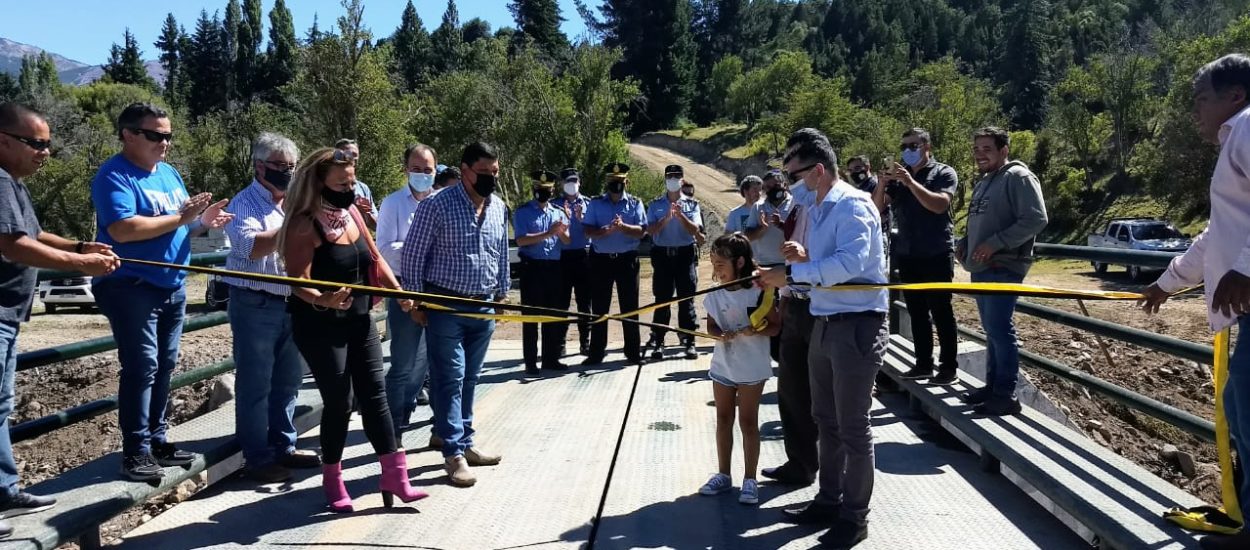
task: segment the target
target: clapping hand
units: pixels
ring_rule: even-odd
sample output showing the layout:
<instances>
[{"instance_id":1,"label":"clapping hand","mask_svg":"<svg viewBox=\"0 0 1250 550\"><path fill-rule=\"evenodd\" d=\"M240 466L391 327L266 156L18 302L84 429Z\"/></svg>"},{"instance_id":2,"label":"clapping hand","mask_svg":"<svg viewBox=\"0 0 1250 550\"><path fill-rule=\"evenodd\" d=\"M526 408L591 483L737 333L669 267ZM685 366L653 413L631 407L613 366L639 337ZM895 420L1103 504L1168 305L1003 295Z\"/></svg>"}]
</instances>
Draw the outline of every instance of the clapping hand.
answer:
<instances>
[{"instance_id":1,"label":"clapping hand","mask_svg":"<svg viewBox=\"0 0 1250 550\"><path fill-rule=\"evenodd\" d=\"M223 227L227 224L234 218L233 214L221 210L229 203L229 199L223 199L207 207L200 217L201 224L205 227L211 229L217 229Z\"/></svg>"},{"instance_id":2,"label":"clapping hand","mask_svg":"<svg viewBox=\"0 0 1250 550\"><path fill-rule=\"evenodd\" d=\"M373 206L371 201L367 198L362 196L357 196L354 202L355 206L364 214L373 214Z\"/></svg>"},{"instance_id":3,"label":"clapping hand","mask_svg":"<svg viewBox=\"0 0 1250 550\"><path fill-rule=\"evenodd\" d=\"M804 263L810 260L807 250L800 243L793 241L787 241L782 246L781 251L785 260L791 263Z\"/></svg>"},{"instance_id":4,"label":"clapping hand","mask_svg":"<svg viewBox=\"0 0 1250 550\"><path fill-rule=\"evenodd\" d=\"M178 211L181 224L185 225L193 222L202 214L209 205L212 197L211 193L204 192L196 195L183 202Z\"/></svg>"}]
</instances>

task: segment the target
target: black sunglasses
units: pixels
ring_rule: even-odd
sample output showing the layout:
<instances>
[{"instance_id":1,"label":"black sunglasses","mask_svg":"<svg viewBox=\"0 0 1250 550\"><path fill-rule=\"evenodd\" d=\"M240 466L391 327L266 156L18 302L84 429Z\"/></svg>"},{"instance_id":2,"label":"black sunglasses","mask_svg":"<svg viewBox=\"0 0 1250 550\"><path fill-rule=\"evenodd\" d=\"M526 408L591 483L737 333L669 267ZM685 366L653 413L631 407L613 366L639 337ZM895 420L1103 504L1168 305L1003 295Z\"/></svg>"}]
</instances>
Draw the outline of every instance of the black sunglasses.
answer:
<instances>
[{"instance_id":1,"label":"black sunglasses","mask_svg":"<svg viewBox=\"0 0 1250 550\"><path fill-rule=\"evenodd\" d=\"M43 140L25 137L5 131L0 131L0 132L20 142L37 151L44 151L50 149L52 142L51 140Z\"/></svg>"},{"instance_id":2,"label":"black sunglasses","mask_svg":"<svg viewBox=\"0 0 1250 550\"><path fill-rule=\"evenodd\" d=\"M131 132L141 134L149 141L154 143L167 142L172 142L173 138L173 133L164 133L156 131L139 128L130 129Z\"/></svg>"},{"instance_id":3,"label":"black sunglasses","mask_svg":"<svg viewBox=\"0 0 1250 550\"><path fill-rule=\"evenodd\" d=\"M261 161L264 165L274 167L280 171L285 172L292 172L296 167L296 163L282 163L270 161Z\"/></svg>"},{"instance_id":4,"label":"black sunglasses","mask_svg":"<svg viewBox=\"0 0 1250 550\"><path fill-rule=\"evenodd\" d=\"M900 146L900 150L910 150L914 151L919 149L923 145L920 143L913 143L909 144L905 143Z\"/></svg>"},{"instance_id":5,"label":"black sunglasses","mask_svg":"<svg viewBox=\"0 0 1250 550\"><path fill-rule=\"evenodd\" d=\"M795 184L801 179L803 174L809 171L821 163L814 163L812 164L792 172L786 174L791 184Z\"/></svg>"}]
</instances>

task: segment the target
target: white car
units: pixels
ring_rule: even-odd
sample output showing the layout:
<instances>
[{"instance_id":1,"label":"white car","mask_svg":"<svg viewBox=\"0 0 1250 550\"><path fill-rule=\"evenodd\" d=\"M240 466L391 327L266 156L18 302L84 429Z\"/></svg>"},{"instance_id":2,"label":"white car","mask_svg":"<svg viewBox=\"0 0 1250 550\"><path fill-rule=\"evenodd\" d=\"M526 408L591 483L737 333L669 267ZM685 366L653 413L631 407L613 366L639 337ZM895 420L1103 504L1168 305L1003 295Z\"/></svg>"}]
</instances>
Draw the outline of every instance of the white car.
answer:
<instances>
[{"instance_id":1,"label":"white car","mask_svg":"<svg viewBox=\"0 0 1250 550\"><path fill-rule=\"evenodd\" d=\"M91 286L91 278L86 276L61 279L46 280L39 283L37 292L39 299L44 305L45 311L50 314L55 313L59 306L76 306L88 309L95 305L95 301Z\"/></svg>"}]
</instances>

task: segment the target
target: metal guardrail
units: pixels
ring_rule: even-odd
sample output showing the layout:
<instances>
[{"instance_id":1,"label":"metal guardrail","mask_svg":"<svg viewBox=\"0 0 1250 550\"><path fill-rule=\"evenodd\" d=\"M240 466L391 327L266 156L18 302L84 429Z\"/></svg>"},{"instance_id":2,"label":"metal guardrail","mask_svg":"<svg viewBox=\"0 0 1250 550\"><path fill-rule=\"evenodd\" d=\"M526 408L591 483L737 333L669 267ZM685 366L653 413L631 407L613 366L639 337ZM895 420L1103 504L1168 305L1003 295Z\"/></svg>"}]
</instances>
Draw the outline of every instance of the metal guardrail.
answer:
<instances>
[{"instance_id":1,"label":"metal guardrail","mask_svg":"<svg viewBox=\"0 0 1250 550\"><path fill-rule=\"evenodd\" d=\"M113 350L117 348L116 342L111 335L78 342L35 350L18 354L16 371L22 371L59 362ZM207 314L188 317L184 323L183 334L222 325L228 322L227 312L214 312Z\"/></svg>"},{"instance_id":2,"label":"metal guardrail","mask_svg":"<svg viewBox=\"0 0 1250 550\"><path fill-rule=\"evenodd\" d=\"M1203 364L1211 364L1214 354L1213 347L1199 344L1094 318L1087 317L1034 303L1019 300L1016 310L1022 313L1101 336L1112 338L1157 351L1166 353Z\"/></svg>"},{"instance_id":3,"label":"metal guardrail","mask_svg":"<svg viewBox=\"0 0 1250 550\"><path fill-rule=\"evenodd\" d=\"M1132 265L1149 268L1166 268L1172 259L1181 254L1176 252L1169 252L1121 249L1044 243L1037 243L1034 247L1034 254L1054 258L1082 260L1107 264L1122 265Z\"/></svg>"}]
</instances>

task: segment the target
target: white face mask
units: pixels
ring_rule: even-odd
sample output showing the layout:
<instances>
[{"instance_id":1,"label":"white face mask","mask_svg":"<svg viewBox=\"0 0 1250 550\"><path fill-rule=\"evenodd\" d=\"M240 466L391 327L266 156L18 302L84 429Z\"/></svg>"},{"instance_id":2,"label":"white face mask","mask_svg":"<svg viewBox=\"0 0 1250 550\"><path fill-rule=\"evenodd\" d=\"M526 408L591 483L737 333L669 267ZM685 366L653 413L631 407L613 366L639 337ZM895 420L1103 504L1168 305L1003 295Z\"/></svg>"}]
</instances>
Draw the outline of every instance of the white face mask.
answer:
<instances>
[{"instance_id":1,"label":"white face mask","mask_svg":"<svg viewBox=\"0 0 1250 550\"><path fill-rule=\"evenodd\" d=\"M578 194L580 186L578 182L568 182L563 184L563 190L566 195L570 196L574 196Z\"/></svg>"},{"instance_id":2,"label":"white face mask","mask_svg":"<svg viewBox=\"0 0 1250 550\"><path fill-rule=\"evenodd\" d=\"M431 190L434 182L434 175L417 172L410 172L408 175L408 184L413 191L417 193L423 193Z\"/></svg>"},{"instance_id":3,"label":"white face mask","mask_svg":"<svg viewBox=\"0 0 1250 550\"><path fill-rule=\"evenodd\" d=\"M667 191L671 193L678 192L681 188L682 184L682 180L677 178L670 178L666 180L666 187Z\"/></svg>"}]
</instances>

